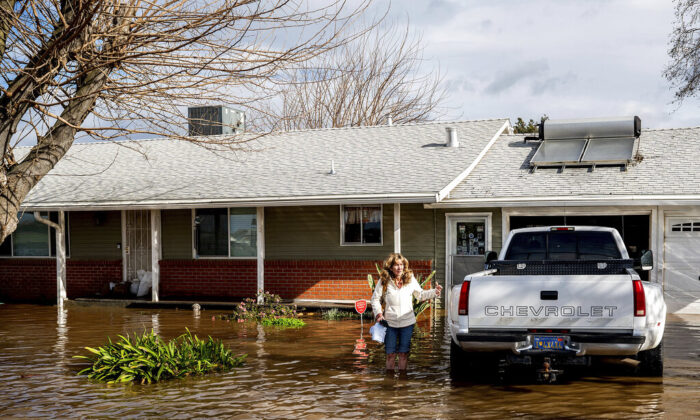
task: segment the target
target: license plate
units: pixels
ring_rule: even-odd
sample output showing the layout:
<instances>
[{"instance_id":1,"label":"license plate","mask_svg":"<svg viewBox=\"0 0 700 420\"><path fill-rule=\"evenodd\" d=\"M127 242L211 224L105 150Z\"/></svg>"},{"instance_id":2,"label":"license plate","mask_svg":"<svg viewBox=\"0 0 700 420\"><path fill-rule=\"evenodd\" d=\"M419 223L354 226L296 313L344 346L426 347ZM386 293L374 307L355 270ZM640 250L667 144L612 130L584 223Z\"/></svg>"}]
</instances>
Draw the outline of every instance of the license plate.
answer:
<instances>
[{"instance_id":1,"label":"license plate","mask_svg":"<svg viewBox=\"0 0 700 420\"><path fill-rule=\"evenodd\" d=\"M533 349L540 350L565 350L565 341L564 337L550 336L545 336L541 337L536 335L533 339Z\"/></svg>"}]
</instances>

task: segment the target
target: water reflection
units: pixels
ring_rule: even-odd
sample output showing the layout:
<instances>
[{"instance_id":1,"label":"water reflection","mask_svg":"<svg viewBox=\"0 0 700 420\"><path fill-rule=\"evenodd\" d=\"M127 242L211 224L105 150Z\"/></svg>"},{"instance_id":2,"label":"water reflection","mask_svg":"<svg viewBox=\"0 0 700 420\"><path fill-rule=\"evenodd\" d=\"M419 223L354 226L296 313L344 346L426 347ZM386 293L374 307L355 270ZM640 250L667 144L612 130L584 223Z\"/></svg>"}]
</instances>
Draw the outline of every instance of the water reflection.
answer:
<instances>
[{"instance_id":1,"label":"water reflection","mask_svg":"<svg viewBox=\"0 0 700 420\"><path fill-rule=\"evenodd\" d=\"M455 383L449 376L449 339L440 318L421 323L416 331L409 361L409 372L404 376L385 375L383 349L364 335L367 347L353 354L360 327L358 320L335 322L309 318L307 327L291 330L263 327L253 323L228 323L219 319L210 321L213 311L201 320L188 311L162 310L150 311L110 308L48 307L25 305L0 305L0 414L4 417L245 417L250 418L333 417L487 418L612 417L620 418L697 417L700 413L698 386L700 378L700 318L669 320L666 341L666 375L664 380L635 378L616 365L583 372L561 384L539 385L524 381L504 385L493 381L480 383ZM71 356L85 353L84 346L102 346L106 338L151 329L167 339L183 333L186 327L200 336L220 337L237 353L249 353L247 366L228 373L147 386L108 386L90 382L75 375L82 363Z\"/></svg>"},{"instance_id":2,"label":"water reflection","mask_svg":"<svg viewBox=\"0 0 700 420\"><path fill-rule=\"evenodd\" d=\"M56 354L58 366L62 368L65 367L66 359L66 346L68 342L68 328L67 324L68 314L68 310L62 305L57 305L56 328L56 341L53 347Z\"/></svg>"}]
</instances>

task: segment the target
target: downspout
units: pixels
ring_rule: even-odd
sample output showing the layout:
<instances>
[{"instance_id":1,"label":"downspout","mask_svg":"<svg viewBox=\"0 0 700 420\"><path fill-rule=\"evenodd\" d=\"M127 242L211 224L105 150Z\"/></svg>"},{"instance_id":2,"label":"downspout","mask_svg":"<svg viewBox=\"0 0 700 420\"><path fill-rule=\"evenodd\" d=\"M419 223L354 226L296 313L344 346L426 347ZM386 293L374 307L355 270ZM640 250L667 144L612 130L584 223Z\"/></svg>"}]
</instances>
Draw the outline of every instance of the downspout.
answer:
<instances>
[{"instance_id":1,"label":"downspout","mask_svg":"<svg viewBox=\"0 0 700 420\"><path fill-rule=\"evenodd\" d=\"M56 223L42 217L39 211L35 211L34 214L35 220L39 222L47 225L55 229L56 241L56 264L57 286L57 304L60 308L67 298L66 287L66 264L65 241L65 234L64 230L65 222L65 214L62 210L58 212L59 218L59 223Z\"/></svg>"}]
</instances>

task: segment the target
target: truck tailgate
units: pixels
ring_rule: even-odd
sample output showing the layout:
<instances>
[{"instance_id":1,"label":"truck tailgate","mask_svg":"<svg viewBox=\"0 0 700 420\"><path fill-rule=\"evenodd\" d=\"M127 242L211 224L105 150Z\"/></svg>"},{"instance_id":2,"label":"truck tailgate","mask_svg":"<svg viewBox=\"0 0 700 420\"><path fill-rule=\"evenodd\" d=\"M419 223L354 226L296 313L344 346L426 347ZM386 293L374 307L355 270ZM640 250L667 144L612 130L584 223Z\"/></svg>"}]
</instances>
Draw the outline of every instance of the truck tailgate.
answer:
<instances>
[{"instance_id":1,"label":"truck tailgate","mask_svg":"<svg viewBox=\"0 0 700 420\"><path fill-rule=\"evenodd\" d=\"M629 330L633 329L633 284L629 275L558 275L556 276L492 276L472 277L469 295L469 328L510 329L568 329L585 330L592 329Z\"/></svg>"}]
</instances>

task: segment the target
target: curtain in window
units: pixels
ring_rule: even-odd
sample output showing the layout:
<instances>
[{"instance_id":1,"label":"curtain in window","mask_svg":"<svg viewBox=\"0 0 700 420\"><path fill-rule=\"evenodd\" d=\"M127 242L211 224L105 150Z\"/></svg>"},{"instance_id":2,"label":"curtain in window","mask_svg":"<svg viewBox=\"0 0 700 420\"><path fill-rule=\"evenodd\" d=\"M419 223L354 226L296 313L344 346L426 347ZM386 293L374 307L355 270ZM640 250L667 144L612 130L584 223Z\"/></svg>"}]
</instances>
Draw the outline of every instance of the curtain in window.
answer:
<instances>
[{"instance_id":1,"label":"curtain in window","mask_svg":"<svg viewBox=\"0 0 700 420\"><path fill-rule=\"evenodd\" d=\"M362 207L344 207L344 243L361 243L362 237Z\"/></svg>"}]
</instances>

